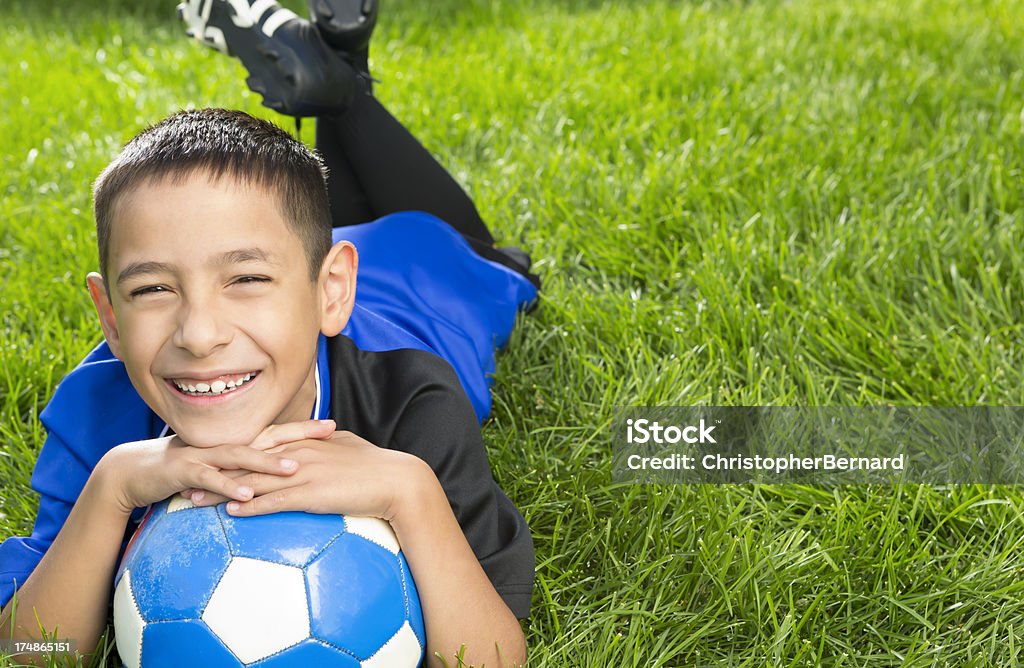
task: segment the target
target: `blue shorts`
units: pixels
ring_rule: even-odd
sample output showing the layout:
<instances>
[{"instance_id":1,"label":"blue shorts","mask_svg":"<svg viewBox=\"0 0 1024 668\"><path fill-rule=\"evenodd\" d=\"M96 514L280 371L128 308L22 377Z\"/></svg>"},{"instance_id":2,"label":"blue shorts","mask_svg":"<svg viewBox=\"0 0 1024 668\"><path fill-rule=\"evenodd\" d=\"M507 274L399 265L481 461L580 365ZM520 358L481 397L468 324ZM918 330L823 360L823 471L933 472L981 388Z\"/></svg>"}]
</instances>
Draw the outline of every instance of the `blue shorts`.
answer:
<instances>
[{"instance_id":1,"label":"blue shorts","mask_svg":"<svg viewBox=\"0 0 1024 668\"><path fill-rule=\"evenodd\" d=\"M532 304L538 295L535 287L523 274L479 255L454 228L432 215L421 212L399 212L368 223L333 229L334 242L345 238L355 245L359 255L355 310L342 334L351 337L360 349L378 351L409 347L431 350L452 364L481 421L489 414L496 350L503 349L512 331L517 313Z\"/></svg>"}]
</instances>

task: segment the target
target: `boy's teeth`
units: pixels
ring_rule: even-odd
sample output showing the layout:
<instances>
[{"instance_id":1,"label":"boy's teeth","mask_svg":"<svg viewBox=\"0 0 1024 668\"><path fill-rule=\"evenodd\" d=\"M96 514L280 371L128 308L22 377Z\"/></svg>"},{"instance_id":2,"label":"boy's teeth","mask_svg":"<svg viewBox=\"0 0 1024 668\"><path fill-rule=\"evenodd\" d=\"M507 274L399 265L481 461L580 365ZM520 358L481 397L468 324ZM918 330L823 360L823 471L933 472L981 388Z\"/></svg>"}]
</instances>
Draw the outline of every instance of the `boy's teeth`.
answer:
<instances>
[{"instance_id":1,"label":"boy's teeth","mask_svg":"<svg viewBox=\"0 0 1024 668\"><path fill-rule=\"evenodd\" d=\"M175 385L182 391L198 394L210 394L215 395L222 394L237 388L254 377L254 373L248 373L241 377L226 382L219 379L212 382L213 383L199 382L194 384L186 384L178 381L174 381Z\"/></svg>"}]
</instances>

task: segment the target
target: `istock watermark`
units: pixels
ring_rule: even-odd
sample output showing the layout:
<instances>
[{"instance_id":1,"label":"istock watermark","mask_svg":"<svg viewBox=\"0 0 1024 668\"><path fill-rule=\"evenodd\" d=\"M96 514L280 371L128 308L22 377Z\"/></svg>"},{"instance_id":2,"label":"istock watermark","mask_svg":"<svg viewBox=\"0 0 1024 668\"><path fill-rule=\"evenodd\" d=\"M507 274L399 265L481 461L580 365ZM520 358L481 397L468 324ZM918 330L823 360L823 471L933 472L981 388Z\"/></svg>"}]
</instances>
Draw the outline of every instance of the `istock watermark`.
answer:
<instances>
[{"instance_id":1,"label":"istock watermark","mask_svg":"<svg viewBox=\"0 0 1024 668\"><path fill-rule=\"evenodd\" d=\"M1024 407L624 407L618 409L613 425L613 479L617 482L654 483L775 483L792 482L829 485L859 483L1024 484Z\"/></svg>"},{"instance_id":2,"label":"istock watermark","mask_svg":"<svg viewBox=\"0 0 1024 668\"><path fill-rule=\"evenodd\" d=\"M675 444L680 442L693 443L716 443L711 434L715 427L706 425L702 418L698 425L690 425L683 427L672 425L664 427L657 421L651 421L645 418L636 419L626 418L627 442L631 444L637 443L642 444L650 442Z\"/></svg>"}]
</instances>

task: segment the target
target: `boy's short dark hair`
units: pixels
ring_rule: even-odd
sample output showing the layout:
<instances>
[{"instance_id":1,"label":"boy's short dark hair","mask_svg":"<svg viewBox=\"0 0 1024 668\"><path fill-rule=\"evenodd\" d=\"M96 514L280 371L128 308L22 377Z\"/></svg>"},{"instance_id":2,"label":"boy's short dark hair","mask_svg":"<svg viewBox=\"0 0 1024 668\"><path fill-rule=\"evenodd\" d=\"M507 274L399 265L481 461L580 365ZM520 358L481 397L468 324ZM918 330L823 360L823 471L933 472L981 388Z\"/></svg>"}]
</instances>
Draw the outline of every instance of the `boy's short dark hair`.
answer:
<instances>
[{"instance_id":1,"label":"boy's short dark hair","mask_svg":"<svg viewBox=\"0 0 1024 668\"><path fill-rule=\"evenodd\" d=\"M109 295L107 267L112 219L120 198L147 181L165 179L182 180L197 172L207 172L213 177L230 176L246 183L267 188L278 196L282 216L301 241L307 257L310 280L316 281L323 261L332 246L330 213L326 182L326 169L321 159L301 142L273 124L240 111L210 108L181 111L142 131L131 140L97 178L93 191L100 269Z\"/></svg>"}]
</instances>

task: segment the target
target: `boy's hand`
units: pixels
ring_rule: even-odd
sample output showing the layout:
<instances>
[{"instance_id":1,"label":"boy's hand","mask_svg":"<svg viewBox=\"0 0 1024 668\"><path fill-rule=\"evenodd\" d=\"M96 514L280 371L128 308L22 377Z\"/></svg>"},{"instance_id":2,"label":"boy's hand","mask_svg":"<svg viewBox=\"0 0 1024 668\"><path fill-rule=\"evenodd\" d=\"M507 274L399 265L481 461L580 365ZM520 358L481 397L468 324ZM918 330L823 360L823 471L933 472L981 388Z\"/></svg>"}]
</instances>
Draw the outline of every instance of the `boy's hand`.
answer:
<instances>
[{"instance_id":1,"label":"boy's hand","mask_svg":"<svg viewBox=\"0 0 1024 668\"><path fill-rule=\"evenodd\" d=\"M291 442L309 439L320 439L329 437L335 433L336 422L332 419L325 419L268 425L247 448L262 451ZM222 493L217 493L208 488L191 487L181 491L182 496L189 499L196 505L213 505L228 500L229 496ZM235 479L253 472L251 469L238 468L236 469L225 469L220 472L229 478Z\"/></svg>"},{"instance_id":2,"label":"boy's hand","mask_svg":"<svg viewBox=\"0 0 1024 668\"><path fill-rule=\"evenodd\" d=\"M291 458L263 451L276 445L323 432L329 427L313 421L272 426L260 434L253 446L225 445L208 448L196 448L185 443L176 435L121 444L107 452L97 466L109 483L121 510L126 513L164 499L179 491L195 487L212 490L232 499L247 500L254 494L251 487L232 478L227 472L233 471L258 472L269 477L289 476L297 470L298 464Z\"/></svg>"},{"instance_id":3,"label":"boy's hand","mask_svg":"<svg viewBox=\"0 0 1024 668\"><path fill-rule=\"evenodd\" d=\"M267 449L268 454L284 455L299 462L298 470L289 477L253 472L236 478L235 482L254 489L253 499L237 504L229 503L228 512L240 516L266 514L284 511L302 511L323 514L343 514L378 517L390 521L395 513L395 500L401 492L408 491L408 485L428 468L423 461L411 454L379 447L348 431L338 431L325 440L301 440ZM195 505L211 505L225 500L224 496L206 495Z\"/></svg>"}]
</instances>

